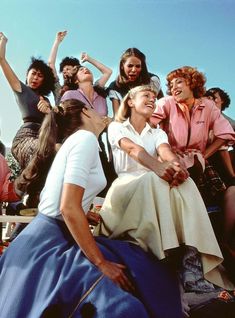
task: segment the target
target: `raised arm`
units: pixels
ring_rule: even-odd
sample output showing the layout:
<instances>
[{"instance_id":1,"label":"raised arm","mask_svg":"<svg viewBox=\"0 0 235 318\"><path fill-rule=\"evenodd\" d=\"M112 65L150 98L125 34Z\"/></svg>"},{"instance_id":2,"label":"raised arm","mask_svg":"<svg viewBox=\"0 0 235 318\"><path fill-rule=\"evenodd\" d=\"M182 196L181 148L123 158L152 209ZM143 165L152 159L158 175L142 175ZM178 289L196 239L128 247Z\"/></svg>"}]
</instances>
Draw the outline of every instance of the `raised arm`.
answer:
<instances>
[{"instance_id":1,"label":"raised arm","mask_svg":"<svg viewBox=\"0 0 235 318\"><path fill-rule=\"evenodd\" d=\"M106 260L98 247L91 232L89 228L89 224L84 211L82 207L82 199L84 192L84 188L73 184L65 183L63 187L62 195L61 200L60 210L64 218L66 224L73 237L79 246L89 260L100 269L101 272L121 287L125 289L130 291L132 287L131 283L126 276L122 270L126 267L120 264L114 263Z\"/></svg>"},{"instance_id":2,"label":"raised arm","mask_svg":"<svg viewBox=\"0 0 235 318\"><path fill-rule=\"evenodd\" d=\"M98 61L92 58L85 52L83 52L80 58L82 63L86 62L86 61L95 66L102 74L102 75L97 81L97 82L100 87L104 87L107 82L109 79L112 73L112 70Z\"/></svg>"},{"instance_id":3,"label":"raised arm","mask_svg":"<svg viewBox=\"0 0 235 318\"><path fill-rule=\"evenodd\" d=\"M60 44L63 40L67 34L67 31L61 31L57 33L56 36L55 40L52 46L50 54L48 60L48 64L50 68L51 68L53 72L55 77L57 78L58 76L56 69L55 63L56 65L56 60L57 56L58 48Z\"/></svg>"},{"instance_id":4,"label":"raised arm","mask_svg":"<svg viewBox=\"0 0 235 318\"><path fill-rule=\"evenodd\" d=\"M0 64L4 74L9 84L13 91L20 92L22 91L20 81L10 66L6 59L6 44L8 39L6 37L1 31L0 34Z\"/></svg>"}]
</instances>

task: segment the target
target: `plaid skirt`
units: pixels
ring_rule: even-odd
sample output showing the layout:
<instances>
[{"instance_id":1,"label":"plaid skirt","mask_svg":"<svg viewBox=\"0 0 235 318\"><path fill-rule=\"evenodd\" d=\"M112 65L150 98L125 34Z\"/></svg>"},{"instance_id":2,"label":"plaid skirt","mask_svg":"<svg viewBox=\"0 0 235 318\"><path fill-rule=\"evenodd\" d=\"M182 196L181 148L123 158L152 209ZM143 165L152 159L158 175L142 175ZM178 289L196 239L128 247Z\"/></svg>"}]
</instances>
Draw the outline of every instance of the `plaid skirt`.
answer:
<instances>
[{"instance_id":1,"label":"plaid skirt","mask_svg":"<svg viewBox=\"0 0 235 318\"><path fill-rule=\"evenodd\" d=\"M31 159L38 145L38 138L39 134L40 124L32 123L30 124L32 125L28 126L23 125L18 131L16 135L13 140L12 145L11 151L14 157L18 162L22 170L27 166Z\"/></svg>"}]
</instances>

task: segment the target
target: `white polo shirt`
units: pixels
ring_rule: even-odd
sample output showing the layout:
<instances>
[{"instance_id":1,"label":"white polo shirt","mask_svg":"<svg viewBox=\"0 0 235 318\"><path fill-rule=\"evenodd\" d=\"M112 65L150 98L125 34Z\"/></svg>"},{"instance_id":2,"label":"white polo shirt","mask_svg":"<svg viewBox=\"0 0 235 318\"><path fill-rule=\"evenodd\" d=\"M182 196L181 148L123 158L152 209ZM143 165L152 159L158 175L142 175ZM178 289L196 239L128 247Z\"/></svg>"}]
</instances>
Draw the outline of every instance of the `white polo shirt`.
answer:
<instances>
[{"instance_id":1,"label":"white polo shirt","mask_svg":"<svg viewBox=\"0 0 235 318\"><path fill-rule=\"evenodd\" d=\"M122 123L117 122L113 122L109 125L108 132L108 136L110 144L112 149L114 164L115 169L118 176L125 175L126 173L136 175L138 175L150 170L145 167L130 157L126 152L121 149L119 145L119 141L123 138L127 138L137 144L141 146L151 155L157 157L157 149L161 144L166 143L168 144L168 138L166 134L162 129L158 128L151 128L148 122L140 135L130 123L129 119Z\"/></svg>"}]
</instances>

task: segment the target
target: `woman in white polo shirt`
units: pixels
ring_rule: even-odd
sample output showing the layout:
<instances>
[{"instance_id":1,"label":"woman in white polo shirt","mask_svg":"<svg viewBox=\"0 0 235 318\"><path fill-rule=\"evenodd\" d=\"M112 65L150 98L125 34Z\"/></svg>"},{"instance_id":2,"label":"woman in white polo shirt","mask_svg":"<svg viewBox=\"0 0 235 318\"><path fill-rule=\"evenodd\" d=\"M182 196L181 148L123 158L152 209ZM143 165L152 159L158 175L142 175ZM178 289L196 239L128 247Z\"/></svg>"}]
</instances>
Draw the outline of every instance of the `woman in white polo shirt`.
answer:
<instances>
[{"instance_id":1,"label":"woman in white polo shirt","mask_svg":"<svg viewBox=\"0 0 235 318\"><path fill-rule=\"evenodd\" d=\"M125 239L137 244L147 251L149 250L160 259L164 259L174 250L182 245L193 247L194 252L200 253L204 277L216 285L228 288L234 288L231 282L223 280L218 265L224 260L214 234L205 206L194 182L189 176L186 167L182 166L178 158L171 150L166 133L159 128L152 128L148 123L155 108L155 100L158 92L150 85L136 87L130 90L123 100L116 117L116 121L111 123L108 131L109 139L112 149L115 169L118 175L108 192L100 213L103 221L95 232L113 239ZM204 288L214 290L213 286L205 282ZM194 288L198 287L195 282Z\"/></svg>"}]
</instances>

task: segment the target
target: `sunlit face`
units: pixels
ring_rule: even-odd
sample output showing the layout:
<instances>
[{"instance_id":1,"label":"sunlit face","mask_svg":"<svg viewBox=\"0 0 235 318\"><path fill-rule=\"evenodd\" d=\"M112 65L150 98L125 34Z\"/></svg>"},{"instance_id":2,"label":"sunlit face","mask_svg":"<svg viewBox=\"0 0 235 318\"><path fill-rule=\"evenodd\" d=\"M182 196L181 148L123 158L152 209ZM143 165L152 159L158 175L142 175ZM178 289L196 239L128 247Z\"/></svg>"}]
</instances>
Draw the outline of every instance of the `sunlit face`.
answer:
<instances>
[{"instance_id":1,"label":"sunlit face","mask_svg":"<svg viewBox=\"0 0 235 318\"><path fill-rule=\"evenodd\" d=\"M30 88L34 90L37 90L42 84L44 80L44 76L40 70L37 70L33 68L31 69L30 69L27 75L27 83Z\"/></svg>"},{"instance_id":2,"label":"sunlit face","mask_svg":"<svg viewBox=\"0 0 235 318\"><path fill-rule=\"evenodd\" d=\"M123 69L126 76L130 82L135 81L139 76L142 69L141 66L141 60L134 56L130 56L123 64Z\"/></svg>"},{"instance_id":3,"label":"sunlit face","mask_svg":"<svg viewBox=\"0 0 235 318\"><path fill-rule=\"evenodd\" d=\"M80 83L84 82L89 81L93 82L93 75L92 73L88 68L84 67L80 67L77 72L77 79L79 83Z\"/></svg>"},{"instance_id":4,"label":"sunlit face","mask_svg":"<svg viewBox=\"0 0 235 318\"><path fill-rule=\"evenodd\" d=\"M176 77L178 78L174 78L170 83L170 90L172 95L176 101L177 102L184 102L194 97L193 94L193 92L190 87L187 83L185 79L182 77Z\"/></svg>"},{"instance_id":5,"label":"sunlit face","mask_svg":"<svg viewBox=\"0 0 235 318\"><path fill-rule=\"evenodd\" d=\"M145 118L150 118L154 111L156 106L155 104L156 100L156 96L155 93L147 90L145 91L141 91L136 93L132 99L130 99L129 104L129 106L133 108L135 113L139 114L144 115Z\"/></svg>"},{"instance_id":6,"label":"sunlit face","mask_svg":"<svg viewBox=\"0 0 235 318\"><path fill-rule=\"evenodd\" d=\"M62 72L64 80L65 79L69 77L72 77L73 76L74 66L70 65L65 65L63 68Z\"/></svg>"}]
</instances>

